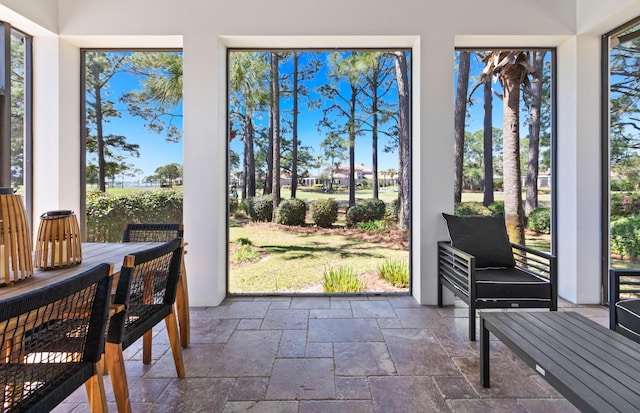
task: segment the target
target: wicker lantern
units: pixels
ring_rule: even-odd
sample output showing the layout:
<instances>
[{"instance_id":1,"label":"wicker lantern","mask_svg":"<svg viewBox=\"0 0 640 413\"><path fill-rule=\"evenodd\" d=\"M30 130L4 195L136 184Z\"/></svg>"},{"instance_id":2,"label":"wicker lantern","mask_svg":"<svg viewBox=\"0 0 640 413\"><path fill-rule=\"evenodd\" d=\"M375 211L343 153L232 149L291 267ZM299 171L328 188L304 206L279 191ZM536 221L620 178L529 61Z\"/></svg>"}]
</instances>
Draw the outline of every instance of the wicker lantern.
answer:
<instances>
[{"instance_id":1,"label":"wicker lantern","mask_svg":"<svg viewBox=\"0 0 640 413\"><path fill-rule=\"evenodd\" d=\"M62 267L81 263L82 259L81 240L80 232L78 222L76 216L73 211L67 210L60 210L58 211L49 211L41 215L35 251L35 267L44 269Z\"/></svg>"},{"instance_id":2,"label":"wicker lantern","mask_svg":"<svg viewBox=\"0 0 640 413\"><path fill-rule=\"evenodd\" d=\"M31 232L30 232L23 202L21 196L14 194L13 188L0 188L0 284L7 285L13 282L30 277L33 273Z\"/></svg>"}]
</instances>

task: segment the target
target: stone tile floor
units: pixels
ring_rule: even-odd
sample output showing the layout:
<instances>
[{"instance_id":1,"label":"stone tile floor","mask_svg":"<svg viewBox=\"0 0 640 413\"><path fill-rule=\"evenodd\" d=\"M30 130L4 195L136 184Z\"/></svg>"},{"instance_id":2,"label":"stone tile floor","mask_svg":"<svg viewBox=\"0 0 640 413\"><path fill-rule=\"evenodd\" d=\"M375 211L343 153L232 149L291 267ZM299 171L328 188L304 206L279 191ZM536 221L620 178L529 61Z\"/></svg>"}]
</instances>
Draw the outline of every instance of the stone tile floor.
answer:
<instances>
[{"instance_id":1,"label":"stone tile floor","mask_svg":"<svg viewBox=\"0 0 640 413\"><path fill-rule=\"evenodd\" d=\"M578 411L499 341L492 340L492 387L484 390L479 383L479 343L467 340L467 306L458 300L454 306L442 308L418 305L411 296L392 295L386 296L332 297L230 297L217 307L191 309L192 344L183 353L187 378L177 379L165 329L154 330L153 362L146 367L141 361L141 340L125 351L133 412L305 412L391 413L396 412L571 412ZM606 326L608 322L607 308L600 306L575 306L563 301L559 311L577 311ZM86 390L81 388L56 408L54 412L88 412ZM110 411L117 411L109 379L105 379Z\"/></svg>"}]
</instances>

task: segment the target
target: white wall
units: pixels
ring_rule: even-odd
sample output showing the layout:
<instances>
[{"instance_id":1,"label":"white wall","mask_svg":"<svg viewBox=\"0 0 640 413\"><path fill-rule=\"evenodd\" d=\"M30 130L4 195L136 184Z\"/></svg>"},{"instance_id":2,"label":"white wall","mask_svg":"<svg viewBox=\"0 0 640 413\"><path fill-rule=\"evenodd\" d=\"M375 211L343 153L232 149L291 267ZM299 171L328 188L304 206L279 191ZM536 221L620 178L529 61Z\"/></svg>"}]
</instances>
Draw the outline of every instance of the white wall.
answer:
<instances>
[{"instance_id":1,"label":"white wall","mask_svg":"<svg viewBox=\"0 0 640 413\"><path fill-rule=\"evenodd\" d=\"M599 216L598 207L578 209L577 197L593 198L582 177L598 173L590 162L597 157L597 104L598 81L591 71L598 70L590 39L574 39L578 24L575 1L535 0L443 0L424 2L401 0L391 3L381 0L329 0L318 2L307 0L237 1L165 0L60 0L58 29L66 42L52 61L66 75L59 75L64 86L68 75L76 75L69 49L93 45L129 47L154 39L170 43L179 38L184 48L184 103L185 225L189 251L188 258L191 305L217 305L225 295L225 181L216 177L225 176L225 46L347 46L380 45L381 36L399 36L389 40L390 45L414 47L413 77L413 259L414 295L421 304L434 304L436 296L436 241L447 236L440 213L453 210L451 168L453 159L453 50L456 45L480 46L559 46L559 82L568 82L560 94L558 117L568 116L559 133L559 163L560 180L558 189L564 211L558 238L563 248L561 281L566 295L575 300L593 301L591 291L599 285L599 265L588 265L599 252L594 247ZM77 174L77 164L60 162L61 173L48 184L58 188L67 184L68 177ZM60 86L57 102L78 107L78 91ZM73 131L59 126L51 133L59 135L61 151L79 137ZM59 109L59 123L77 125L77 116L64 108ZM60 189L58 202L79 202L73 193ZM36 185L39 206L49 192ZM595 68L581 69L582 63L595 64ZM49 98L39 94L37 99L49 102ZM584 284L589 293L577 292ZM578 102L585 99L595 99L593 103Z\"/></svg>"}]
</instances>

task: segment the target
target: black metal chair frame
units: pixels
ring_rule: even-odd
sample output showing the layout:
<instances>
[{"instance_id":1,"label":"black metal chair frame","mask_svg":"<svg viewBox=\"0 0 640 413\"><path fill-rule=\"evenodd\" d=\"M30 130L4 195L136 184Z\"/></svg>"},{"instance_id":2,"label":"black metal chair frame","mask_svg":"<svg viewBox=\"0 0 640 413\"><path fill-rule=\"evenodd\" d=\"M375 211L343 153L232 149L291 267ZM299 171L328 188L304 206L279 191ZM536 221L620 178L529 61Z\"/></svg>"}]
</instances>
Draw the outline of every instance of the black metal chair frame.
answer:
<instances>
[{"instance_id":1,"label":"black metal chair frame","mask_svg":"<svg viewBox=\"0 0 640 413\"><path fill-rule=\"evenodd\" d=\"M50 411L85 383L92 412L101 412L107 409L102 373L102 359L105 342L105 334L109 313L112 279L112 265L101 264L64 281L5 300L0 303L0 314L2 358L0 364L0 387L2 391L3 411L38 412Z\"/></svg>"},{"instance_id":2,"label":"black metal chair frame","mask_svg":"<svg viewBox=\"0 0 640 413\"><path fill-rule=\"evenodd\" d=\"M172 223L167 224L161 223L128 223L123 233L123 242L166 242L178 237L184 239L184 225ZM181 288L178 289L176 305L180 331L181 347L187 348L190 341L190 326L188 288L187 276L185 262L183 257L180 274L180 282ZM186 254L186 250L182 251Z\"/></svg>"},{"instance_id":3,"label":"black metal chair frame","mask_svg":"<svg viewBox=\"0 0 640 413\"><path fill-rule=\"evenodd\" d=\"M177 322L174 305L178 288L183 251L183 242L181 238L176 238L159 246L147 249L125 257L112 305L123 307L124 311L117 312L111 318L107 335L106 351L107 361L119 411L124 412L131 411L126 374L124 367L123 351L139 339L143 337L143 364L150 364L151 358L152 328L164 319L178 377L182 379L185 375Z\"/></svg>"},{"instance_id":4,"label":"black metal chair frame","mask_svg":"<svg viewBox=\"0 0 640 413\"><path fill-rule=\"evenodd\" d=\"M548 308L552 311L557 311L557 259L552 255L517 244L511 244L515 262L515 269L548 283L550 299L533 300L527 299L510 299L490 300L479 297L477 291L475 257L463 251L452 246L449 241L438 241L438 275L437 302L439 307L443 307L443 287L447 288L469 306L469 341L476 341L476 310L494 308Z\"/></svg>"},{"instance_id":5,"label":"black metal chair frame","mask_svg":"<svg viewBox=\"0 0 640 413\"><path fill-rule=\"evenodd\" d=\"M617 319L616 304L623 300L636 300L640 301L640 270L632 270L610 269L609 272L609 313L610 321L609 328L622 334L640 343L640 331L629 331L625 327L620 325Z\"/></svg>"}]
</instances>

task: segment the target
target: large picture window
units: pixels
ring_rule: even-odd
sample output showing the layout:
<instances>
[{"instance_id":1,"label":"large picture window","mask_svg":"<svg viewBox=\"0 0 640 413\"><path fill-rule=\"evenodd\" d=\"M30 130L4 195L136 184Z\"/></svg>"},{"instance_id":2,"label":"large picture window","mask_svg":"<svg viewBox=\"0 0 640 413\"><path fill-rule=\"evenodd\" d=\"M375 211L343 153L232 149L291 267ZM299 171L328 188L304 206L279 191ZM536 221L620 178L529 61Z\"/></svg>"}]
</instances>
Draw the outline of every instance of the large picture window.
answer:
<instances>
[{"instance_id":1,"label":"large picture window","mask_svg":"<svg viewBox=\"0 0 640 413\"><path fill-rule=\"evenodd\" d=\"M12 27L8 23L0 22L0 115L2 119L0 123L0 186L13 188L15 192L23 195L28 217L31 217L32 205L32 173L31 169L32 127L32 95L31 50L32 40L30 36Z\"/></svg>"},{"instance_id":2,"label":"large picture window","mask_svg":"<svg viewBox=\"0 0 640 413\"><path fill-rule=\"evenodd\" d=\"M555 49L460 49L455 52L456 63L455 78L455 134L454 191L455 213L459 215L488 215L503 212L511 242L554 254L554 213L554 93Z\"/></svg>"},{"instance_id":3,"label":"large picture window","mask_svg":"<svg viewBox=\"0 0 640 413\"><path fill-rule=\"evenodd\" d=\"M183 155L182 140L182 51L176 50L83 50L83 139L84 172L81 187L84 191L86 212L81 215L86 218L84 239L90 242L116 242L122 240L122 230L128 223L181 224L183 199L182 180Z\"/></svg>"},{"instance_id":4,"label":"large picture window","mask_svg":"<svg viewBox=\"0 0 640 413\"><path fill-rule=\"evenodd\" d=\"M278 50L229 50L228 55L228 115L229 121L228 194L229 210L228 293L354 293L409 292L410 206L410 111L411 52L403 49L349 50Z\"/></svg>"},{"instance_id":5,"label":"large picture window","mask_svg":"<svg viewBox=\"0 0 640 413\"><path fill-rule=\"evenodd\" d=\"M608 291L607 275L609 269L640 269L640 188L640 70L640 19L636 19L603 36L603 71L603 182L603 278L604 292Z\"/></svg>"}]
</instances>

